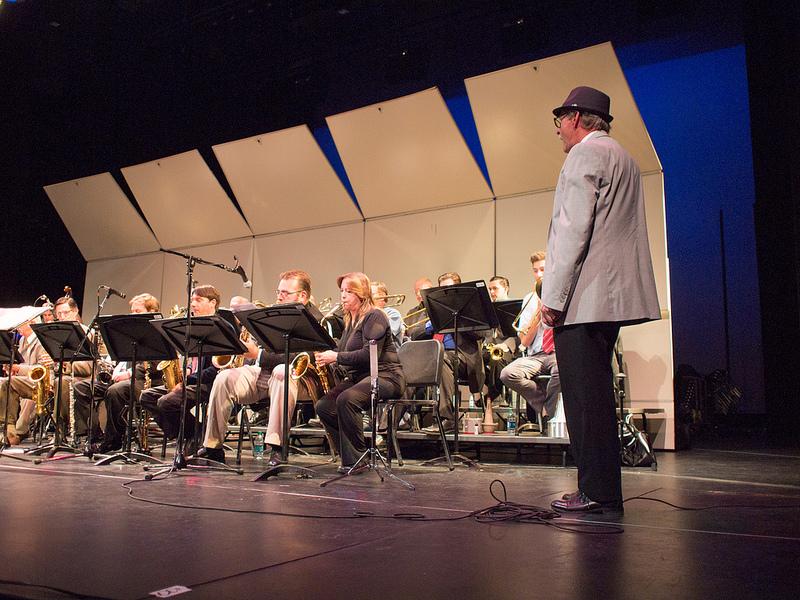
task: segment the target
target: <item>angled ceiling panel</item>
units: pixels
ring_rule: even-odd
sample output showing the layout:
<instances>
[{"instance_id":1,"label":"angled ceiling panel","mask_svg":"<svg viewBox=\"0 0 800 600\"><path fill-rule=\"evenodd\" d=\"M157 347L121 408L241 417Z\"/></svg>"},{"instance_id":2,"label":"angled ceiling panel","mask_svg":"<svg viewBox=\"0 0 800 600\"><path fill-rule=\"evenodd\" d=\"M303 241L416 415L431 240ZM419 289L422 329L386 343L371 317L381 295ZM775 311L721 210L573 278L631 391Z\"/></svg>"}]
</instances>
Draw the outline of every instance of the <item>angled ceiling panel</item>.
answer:
<instances>
[{"instance_id":1,"label":"angled ceiling panel","mask_svg":"<svg viewBox=\"0 0 800 600\"><path fill-rule=\"evenodd\" d=\"M240 206L254 234L258 235L361 220L361 215L308 128L305 125L214 146L213 149Z\"/></svg>"},{"instance_id":2,"label":"angled ceiling panel","mask_svg":"<svg viewBox=\"0 0 800 600\"><path fill-rule=\"evenodd\" d=\"M88 323L96 312L98 286L103 284L127 294L127 299L111 296L103 307L103 314L125 314L129 312L129 301L135 296L142 293L149 293L162 301L162 284L164 268L164 254L157 252L117 259L91 261L87 263L82 312L84 322Z\"/></svg>"},{"instance_id":3,"label":"angled ceiling panel","mask_svg":"<svg viewBox=\"0 0 800 600\"><path fill-rule=\"evenodd\" d=\"M230 200L198 152L194 150L188 152L129 167L123 168L122 172L162 247L169 248L205 244L251 236L250 228Z\"/></svg>"},{"instance_id":4,"label":"angled ceiling panel","mask_svg":"<svg viewBox=\"0 0 800 600\"><path fill-rule=\"evenodd\" d=\"M464 80L466 86L494 190L498 197L514 194L554 188L564 157L562 146L555 132L552 109L561 105L571 89L580 85L587 85L602 90L611 97L611 113L614 118L611 133L636 159L642 172L661 171L660 163L611 44L606 43Z\"/></svg>"},{"instance_id":5,"label":"angled ceiling panel","mask_svg":"<svg viewBox=\"0 0 800 600\"><path fill-rule=\"evenodd\" d=\"M365 218L436 208L491 198L492 193L450 113L438 89L434 88L414 94L329 117L327 122Z\"/></svg>"},{"instance_id":6,"label":"angled ceiling panel","mask_svg":"<svg viewBox=\"0 0 800 600\"><path fill-rule=\"evenodd\" d=\"M151 230L127 198L109 172L97 175L51 185L44 188L52 203L84 257L88 261L106 258L130 255L157 250L159 245Z\"/></svg>"}]
</instances>

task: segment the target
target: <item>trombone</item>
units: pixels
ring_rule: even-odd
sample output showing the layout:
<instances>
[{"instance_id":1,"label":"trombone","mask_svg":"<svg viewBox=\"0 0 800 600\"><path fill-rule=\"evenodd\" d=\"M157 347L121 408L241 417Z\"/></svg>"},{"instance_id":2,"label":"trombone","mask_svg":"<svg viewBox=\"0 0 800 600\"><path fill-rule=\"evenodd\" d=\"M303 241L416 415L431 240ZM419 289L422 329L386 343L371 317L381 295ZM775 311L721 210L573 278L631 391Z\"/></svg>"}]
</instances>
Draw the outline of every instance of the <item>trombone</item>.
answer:
<instances>
[{"instance_id":1,"label":"trombone","mask_svg":"<svg viewBox=\"0 0 800 600\"><path fill-rule=\"evenodd\" d=\"M401 305L405 302L406 294L391 294L383 297L379 297L379 299L385 299L387 303L385 307L396 307Z\"/></svg>"}]
</instances>

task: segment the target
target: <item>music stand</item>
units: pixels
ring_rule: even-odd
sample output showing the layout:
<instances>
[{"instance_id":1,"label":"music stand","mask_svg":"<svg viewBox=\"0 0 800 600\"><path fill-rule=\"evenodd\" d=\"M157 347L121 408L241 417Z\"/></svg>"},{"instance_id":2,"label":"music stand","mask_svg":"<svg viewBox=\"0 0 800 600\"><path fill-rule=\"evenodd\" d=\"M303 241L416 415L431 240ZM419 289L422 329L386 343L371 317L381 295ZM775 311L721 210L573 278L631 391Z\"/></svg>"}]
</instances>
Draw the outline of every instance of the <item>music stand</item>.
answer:
<instances>
[{"instance_id":1,"label":"music stand","mask_svg":"<svg viewBox=\"0 0 800 600\"><path fill-rule=\"evenodd\" d=\"M155 320L149 321L169 344L183 356L183 370L185 374L187 357L198 357L197 380L195 394L195 409L199 412L200 400L202 392L203 360L204 356L245 354L248 348L240 341L238 334L224 318L215 315ZM183 455L183 445L185 437L185 423L188 400L187 385L185 381L182 388L181 416L175 457L171 466L146 475L145 479L150 480L160 475L189 467L197 469L218 470L243 474L242 470L208 459L194 457L188 460ZM195 441L199 438L200 415L198 414L198 425L195 429Z\"/></svg>"},{"instance_id":2,"label":"music stand","mask_svg":"<svg viewBox=\"0 0 800 600\"><path fill-rule=\"evenodd\" d=\"M430 319L433 330L440 334L451 333L455 344L454 361L454 388L452 401L455 415L454 440L454 451L451 455L451 459L471 467L478 466L476 462L459 453L460 392L459 381L459 333L490 330L498 326L498 319L484 281L479 280L453 285L421 290L422 299ZM446 457L438 457L426 462L426 464L435 464L446 461Z\"/></svg>"},{"instance_id":3,"label":"music stand","mask_svg":"<svg viewBox=\"0 0 800 600\"><path fill-rule=\"evenodd\" d=\"M289 369L291 352L326 350L334 348L337 344L302 303L288 303L271 307L235 313L239 319L261 345L276 353L282 352L284 356L284 380L281 464L270 468L258 475L253 481L259 481L284 472L290 472L308 478L313 477L314 471L308 468L288 464L290 416L288 412L289 383L290 377Z\"/></svg>"},{"instance_id":4,"label":"music stand","mask_svg":"<svg viewBox=\"0 0 800 600\"><path fill-rule=\"evenodd\" d=\"M139 313L139 314L100 316L98 320L99 328L111 358L116 362L130 362L131 374L128 398L125 441L122 451L110 454L95 463L96 466L106 465L121 459L128 463L137 463L141 461L160 463L158 459L143 453L131 451L133 432L133 418L135 403L135 381L137 361L158 361L175 359L178 353L151 324L152 319L161 317L161 313Z\"/></svg>"},{"instance_id":5,"label":"music stand","mask_svg":"<svg viewBox=\"0 0 800 600\"><path fill-rule=\"evenodd\" d=\"M45 350L59 366L54 406L54 414L53 419L55 430L53 441L30 450L31 455L39 455L48 450L47 460L52 460L58 451L68 452L78 456L83 454L77 449L63 442L60 419L60 404L62 395L64 362L91 361L97 359L92 353L93 345L87 342L87 335L80 323L73 321L64 321L40 324L32 324L31 327Z\"/></svg>"},{"instance_id":6,"label":"music stand","mask_svg":"<svg viewBox=\"0 0 800 600\"><path fill-rule=\"evenodd\" d=\"M15 337L12 331L5 331L0 331L0 365L8 365L8 374L7 381L5 413L3 419L3 441L0 447L0 457L6 457L26 462L30 462L22 457L9 454L4 454L5 449L9 446L7 436L9 404L10 398L12 379L12 371L14 364L22 363L22 358L18 351Z\"/></svg>"}]
</instances>

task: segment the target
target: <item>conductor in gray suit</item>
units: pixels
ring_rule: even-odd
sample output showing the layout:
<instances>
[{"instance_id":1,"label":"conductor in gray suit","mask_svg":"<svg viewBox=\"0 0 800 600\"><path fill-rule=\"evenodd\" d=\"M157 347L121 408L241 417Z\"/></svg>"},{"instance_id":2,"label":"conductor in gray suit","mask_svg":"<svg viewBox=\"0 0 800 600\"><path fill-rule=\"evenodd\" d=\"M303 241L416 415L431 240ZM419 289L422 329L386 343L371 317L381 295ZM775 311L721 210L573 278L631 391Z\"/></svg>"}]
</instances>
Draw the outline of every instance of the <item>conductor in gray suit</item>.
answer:
<instances>
[{"instance_id":1,"label":"conductor in gray suit","mask_svg":"<svg viewBox=\"0 0 800 600\"><path fill-rule=\"evenodd\" d=\"M554 109L556 132L567 155L557 183L547 248L547 260L544 279L542 316L545 324L555 327L554 337L571 450L578 469L578 490L551 503L556 510L576 512L602 512L617 516L622 514L621 470L611 363L612 352L621 326L630 325L660 318L646 226L643 186L639 169L631 156L610 135L610 98L601 91L588 87L578 87L571 91L563 105Z\"/></svg>"}]
</instances>

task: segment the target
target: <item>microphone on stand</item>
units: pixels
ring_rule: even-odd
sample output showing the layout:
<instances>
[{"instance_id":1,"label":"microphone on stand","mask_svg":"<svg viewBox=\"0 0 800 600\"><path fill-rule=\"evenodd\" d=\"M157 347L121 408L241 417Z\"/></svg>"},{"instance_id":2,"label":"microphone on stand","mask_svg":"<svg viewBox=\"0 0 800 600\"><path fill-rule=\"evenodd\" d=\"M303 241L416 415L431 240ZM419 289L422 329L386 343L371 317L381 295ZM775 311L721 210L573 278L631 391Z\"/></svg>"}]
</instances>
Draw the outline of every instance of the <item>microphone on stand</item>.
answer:
<instances>
[{"instance_id":1,"label":"microphone on stand","mask_svg":"<svg viewBox=\"0 0 800 600\"><path fill-rule=\"evenodd\" d=\"M107 290L109 295L115 295L121 298L121 299L125 299L126 297L126 293L122 292L120 292L111 287L104 284L101 284L98 288Z\"/></svg>"},{"instance_id":2,"label":"microphone on stand","mask_svg":"<svg viewBox=\"0 0 800 600\"><path fill-rule=\"evenodd\" d=\"M248 289L252 287L252 281L249 280L243 267L239 264L238 259L234 257L236 261L236 265L233 270L236 273L242 278L243 283L243 287L248 288Z\"/></svg>"}]
</instances>

